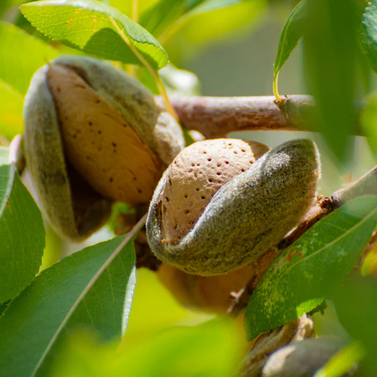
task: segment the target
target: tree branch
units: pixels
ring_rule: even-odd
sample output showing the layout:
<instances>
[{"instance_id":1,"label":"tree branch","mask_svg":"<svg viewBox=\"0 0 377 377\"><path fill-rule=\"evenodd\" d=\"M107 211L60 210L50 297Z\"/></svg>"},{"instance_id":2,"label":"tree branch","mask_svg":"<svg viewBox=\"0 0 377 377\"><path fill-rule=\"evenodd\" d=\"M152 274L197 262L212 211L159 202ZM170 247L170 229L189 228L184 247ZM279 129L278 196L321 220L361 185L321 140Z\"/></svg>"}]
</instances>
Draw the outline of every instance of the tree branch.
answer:
<instances>
[{"instance_id":1,"label":"tree branch","mask_svg":"<svg viewBox=\"0 0 377 377\"><path fill-rule=\"evenodd\" d=\"M188 129L198 131L208 138L225 137L229 132L250 130L257 131L263 130L268 131L276 130L283 131L288 131L309 130L308 122L304 119L310 119L310 115L313 111L313 101L312 97L303 95L293 95L285 98L282 103L278 103L274 96L246 97L171 97L171 103L178 115L182 126ZM160 106L164 106L161 97L155 97Z\"/></svg>"},{"instance_id":2,"label":"tree branch","mask_svg":"<svg viewBox=\"0 0 377 377\"><path fill-rule=\"evenodd\" d=\"M292 244L317 222L335 210L356 197L366 195L368 194L377 195L377 165L354 182L346 187L338 190L333 193L330 198L326 197L318 200L318 203L310 210L308 214L292 233L280 242L278 246L278 250L281 251ZM228 313L233 316L237 316L243 309L245 309L254 290L258 282L253 277L238 295L234 295L235 301L234 305L229 309ZM376 242L376 237L372 237L371 242Z\"/></svg>"}]
</instances>

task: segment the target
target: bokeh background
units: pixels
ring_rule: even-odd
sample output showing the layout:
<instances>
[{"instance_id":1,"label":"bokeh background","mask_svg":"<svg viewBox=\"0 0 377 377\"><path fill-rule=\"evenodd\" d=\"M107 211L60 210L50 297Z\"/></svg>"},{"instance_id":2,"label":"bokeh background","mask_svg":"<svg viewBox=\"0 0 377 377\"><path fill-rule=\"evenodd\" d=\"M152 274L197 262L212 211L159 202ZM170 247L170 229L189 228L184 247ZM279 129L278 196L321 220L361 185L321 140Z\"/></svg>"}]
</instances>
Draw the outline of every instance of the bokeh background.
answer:
<instances>
[{"instance_id":1,"label":"bokeh background","mask_svg":"<svg viewBox=\"0 0 377 377\"><path fill-rule=\"evenodd\" d=\"M273 73L273 65L281 31L287 17L297 2L292 0L252 0L248 1L234 1L234 5L205 13L194 15L181 22L171 34L162 36L162 44L166 49L172 62L176 67L194 73L187 75L187 92L209 96L251 96L272 95ZM137 284L127 332L123 342L125 346L138 342L144 342L156 332L175 326L193 325L212 319L212 315L192 311L179 305L162 285L154 272L140 269L137 273ZM322 158L323 175L320 186L323 194L327 196L350 180L360 176L375 165L375 159L365 139L357 136L353 140L355 147L349 164L340 166L319 134L292 132L242 132L231 136L259 141L273 147L287 140L304 137L312 138L317 142ZM281 94L307 94L307 89L303 69L303 54L301 41L283 69L279 77L279 90ZM74 244L61 240L48 226L48 240L43 263L44 269L60 258L86 246L113 237L108 227L100 231L83 244ZM0 0L1 20L16 24L39 38L44 38L33 29L18 12L17 5L23 2L16 0ZM330 307L324 316L317 314L317 329L320 334L330 334L342 330L336 321L334 310ZM109 2L130 16L131 13L131 1L115 0ZM153 5L154 1L140 1L140 11ZM369 83L371 88L376 87L375 79L371 77ZM163 76L169 77L169 72L164 68ZM32 187L26 176L25 180L31 191ZM0 103L0 113L5 110Z\"/></svg>"}]
</instances>

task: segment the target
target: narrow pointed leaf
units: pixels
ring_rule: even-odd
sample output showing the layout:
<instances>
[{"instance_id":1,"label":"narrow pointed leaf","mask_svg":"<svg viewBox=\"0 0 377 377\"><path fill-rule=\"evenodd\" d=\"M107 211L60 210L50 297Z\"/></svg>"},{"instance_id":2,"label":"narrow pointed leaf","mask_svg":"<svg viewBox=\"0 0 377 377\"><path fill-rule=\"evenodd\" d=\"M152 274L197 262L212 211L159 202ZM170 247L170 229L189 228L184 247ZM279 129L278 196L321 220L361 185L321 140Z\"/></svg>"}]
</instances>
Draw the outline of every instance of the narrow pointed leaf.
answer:
<instances>
[{"instance_id":1,"label":"narrow pointed leaf","mask_svg":"<svg viewBox=\"0 0 377 377\"><path fill-rule=\"evenodd\" d=\"M1 242L0 247L0 303L12 298L19 294L23 288L29 284L37 273L40 265L45 244L45 233L42 218L39 209L27 190L22 184L13 164L9 162L8 149L0 147L0 238Z\"/></svg>"},{"instance_id":2,"label":"narrow pointed leaf","mask_svg":"<svg viewBox=\"0 0 377 377\"><path fill-rule=\"evenodd\" d=\"M364 10L362 17L362 28L360 37L360 41L363 51L367 58L369 62L372 69L377 73L377 0L371 0L367 5Z\"/></svg>"},{"instance_id":3,"label":"narrow pointed leaf","mask_svg":"<svg viewBox=\"0 0 377 377\"><path fill-rule=\"evenodd\" d=\"M0 376L23 376L46 375L51 363L58 352L63 339L74 329L81 327L97 330L102 340L120 339L125 330L131 305L135 281L135 256L131 237L126 237L129 241L125 247L119 247L125 237L120 237L84 249L62 260L44 271L15 299L11 303L0 319Z\"/></svg>"},{"instance_id":4,"label":"narrow pointed leaf","mask_svg":"<svg viewBox=\"0 0 377 377\"><path fill-rule=\"evenodd\" d=\"M118 33L110 19L114 20L132 45L149 63L155 69L159 69L166 65L168 60L166 53L156 39L143 28L115 8L104 2L93 0L47 0L22 5L20 9L27 19L42 33L52 39L68 46L105 59L121 61L125 63L140 64L140 62Z\"/></svg>"},{"instance_id":5,"label":"narrow pointed leaf","mask_svg":"<svg viewBox=\"0 0 377 377\"><path fill-rule=\"evenodd\" d=\"M355 199L326 217L310 229L298 240L278 256L265 273L253 293L248 305L245 318L245 327L248 339L251 340L261 333L287 323L312 310L328 297L344 278L349 274L370 240L371 235L377 224L377 196L364 196Z\"/></svg>"},{"instance_id":6,"label":"narrow pointed leaf","mask_svg":"<svg viewBox=\"0 0 377 377\"><path fill-rule=\"evenodd\" d=\"M277 54L275 59L274 68L274 75L276 75L281 69L297 45L299 41L303 34L303 30L305 22L306 16L306 0L301 0L292 11L286 21L280 36L279 44Z\"/></svg>"},{"instance_id":7,"label":"narrow pointed leaf","mask_svg":"<svg viewBox=\"0 0 377 377\"><path fill-rule=\"evenodd\" d=\"M354 0L307 0L307 19L305 26L303 43L304 47L304 57L305 77L309 92L314 96L316 105L314 117L310 119L311 127L313 131L321 132L335 156L335 163L348 163L350 158L353 145L350 137L356 129L356 116L354 103L356 96L358 45L357 40L359 29L359 20L357 14L357 8Z\"/></svg>"}]
</instances>

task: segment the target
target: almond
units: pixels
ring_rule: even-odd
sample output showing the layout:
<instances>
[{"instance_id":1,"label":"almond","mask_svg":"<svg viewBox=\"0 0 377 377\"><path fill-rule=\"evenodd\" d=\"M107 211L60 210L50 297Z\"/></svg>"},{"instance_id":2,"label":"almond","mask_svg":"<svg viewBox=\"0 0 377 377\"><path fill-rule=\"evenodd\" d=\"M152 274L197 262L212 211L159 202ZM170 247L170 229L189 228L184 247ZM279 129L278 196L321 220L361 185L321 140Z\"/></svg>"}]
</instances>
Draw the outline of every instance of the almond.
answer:
<instances>
[{"instance_id":1,"label":"almond","mask_svg":"<svg viewBox=\"0 0 377 377\"><path fill-rule=\"evenodd\" d=\"M256 161L250 164L251 159L243 162L249 161L249 168L243 172L237 174L221 186L209 186L208 180L217 175L217 164L206 169L202 168L202 176L196 168L197 177L185 169L198 160L198 153L188 155L189 147L182 153L182 167L185 173L175 172L175 163L171 164L162 177L154 193L150 206L146 225L148 242L153 253L162 261L191 274L206 276L226 274L247 265L256 265L261 258L278 244L291 229L297 225L315 203L320 172L320 158L316 145L310 140L303 139L286 142L269 151ZM203 210L202 199L197 198L193 203L193 208L183 205L188 198L183 195L195 193L197 188L208 194L217 191ZM191 224L186 222L186 218L190 213L181 212L194 210L199 217L186 234L179 241L174 228L180 226L183 235ZM210 156L218 163L236 161L225 159L216 153ZM235 147L231 154L239 156L239 150ZM169 209L165 206L172 200L174 204ZM200 175L202 187L197 186ZM173 181L172 176L180 178ZM181 188L190 188L190 192Z\"/></svg>"},{"instance_id":2,"label":"almond","mask_svg":"<svg viewBox=\"0 0 377 377\"><path fill-rule=\"evenodd\" d=\"M162 224L164 232L165 242L176 244L192 228L212 198L218 190L235 176L248 170L256 160L249 144L239 139L216 139L196 142L186 148L174 159L169 172L162 202Z\"/></svg>"},{"instance_id":3,"label":"almond","mask_svg":"<svg viewBox=\"0 0 377 377\"><path fill-rule=\"evenodd\" d=\"M137 130L132 127L127 120L73 70L62 65L52 64L47 71L47 78L50 89L55 101L66 154L70 162L92 187L104 196L108 198L133 204L145 203L149 200L162 172L162 162L153 152Z\"/></svg>"}]
</instances>

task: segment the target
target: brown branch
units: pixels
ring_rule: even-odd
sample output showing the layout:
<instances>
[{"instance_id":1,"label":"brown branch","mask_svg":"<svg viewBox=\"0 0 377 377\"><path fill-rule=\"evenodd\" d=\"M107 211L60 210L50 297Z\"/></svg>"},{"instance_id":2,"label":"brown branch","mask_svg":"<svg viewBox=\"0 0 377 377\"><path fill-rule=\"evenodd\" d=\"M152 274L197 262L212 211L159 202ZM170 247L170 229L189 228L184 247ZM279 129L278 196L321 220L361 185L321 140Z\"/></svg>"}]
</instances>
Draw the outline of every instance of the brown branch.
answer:
<instances>
[{"instance_id":1,"label":"brown branch","mask_svg":"<svg viewBox=\"0 0 377 377\"><path fill-rule=\"evenodd\" d=\"M288 131L309 130L308 122L303 119L310 119L310 114L313 108L313 101L310 96L300 95L293 95L286 98L284 102L279 104L273 96L246 97L171 97L171 102L180 119L182 126L188 129L198 131L208 138L225 137L229 132L250 130L257 131L263 130L268 131L276 130L283 131ZM160 97L156 97L157 102L161 105L163 105Z\"/></svg>"},{"instance_id":2,"label":"brown branch","mask_svg":"<svg viewBox=\"0 0 377 377\"><path fill-rule=\"evenodd\" d=\"M377 195L377 165L360 178L346 187L335 191L330 198L320 199L316 205L311 209L305 218L297 227L294 232L293 232L279 243L278 250L281 251L292 244L317 222L335 210L354 198L368 194ZM234 304L230 309L228 313L233 316L237 316L246 307L257 283L254 276L237 296ZM376 236L373 236L370 242L372 243L376 242Z\"/></svg>"}]
</instances>

